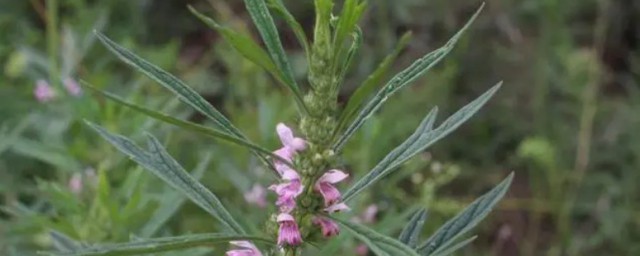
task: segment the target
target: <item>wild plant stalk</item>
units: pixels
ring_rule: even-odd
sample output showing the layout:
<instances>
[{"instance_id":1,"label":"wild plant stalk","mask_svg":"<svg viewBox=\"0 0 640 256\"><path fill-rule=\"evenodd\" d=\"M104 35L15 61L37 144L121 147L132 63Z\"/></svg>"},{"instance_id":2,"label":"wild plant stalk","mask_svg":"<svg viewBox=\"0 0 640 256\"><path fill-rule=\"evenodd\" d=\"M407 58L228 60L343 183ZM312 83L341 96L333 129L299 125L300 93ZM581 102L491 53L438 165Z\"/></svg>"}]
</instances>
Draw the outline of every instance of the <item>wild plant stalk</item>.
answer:
<instances>
[{"instance_id":1,"label":"wild plant stalk","mask_svg":"<svg viewBox=\"0 0 640 256\"><path fill-rule=\"evenodd\" d=\"M102 43L125 62L150 77L213 122L214 128L181 120L124 100L117 96L90 86L88 88L102 96L155 119L219 140L229 142L248 149L277 175L277 182L269 187L277 194L276 210L265 223L266 237L250 235L227 209L221 200L182 168L168 153L157 139L150 134L148 149L140 148L131 140L121 135L111 133L96 124L88 123L100 135L133 160L185 195L220 222L222 231L218 233L161 238L114 245L71 249L56 255L102 255L123 253L132 254L166 251L198 246L209 243L230 242L234 247L225 254L258 256L265 255L294 256L302 254L306 244L322 244L325 240L334 238L342 227L364 243L377 255L447 255L468 244L475 238L459 239L482 220L505 194L514 175L511 175L445 224L422 243L418 243L426 217L426 209L416 212L397 239L381 234L363 225L340 219L337 212L349 210L347 203L361 192L395 171L405 162L455 130L479 110L501 86L496 85L436 126L437 107L428 112L419 126L406 140L395 148L370 171L342 193L335 184L346 179L349 173L338 168L335 160L340 154L343 147L361 126L395 93L410 84L436 65L451 51L462 34L477 16L480 10L443 46L417 60L380 87L383 76L389 68L395 52L382 63L354 94L342 111L338 110L337 97L346 73L362 41L361 31L357 24L367 5L361 0L345 0L339 15L333 14L333 0L315 0L316 19L312 43L308 42L304 31L280 0L244 0L246 7L264 43L266 50L248 36L229 29L191 8L195 15L218 32L243 56L264 69L289 90L300 114L299 125L290 127L281 122L275 129L283 145L274 152L253 143L218 110L176 77L148 62L99 33L96 34ZM282 45L270 9L278 13L294 32L308 59L308 90L304 95L294 76ZM265 245L261 250L254 243ZM295 135L295 130L299 130L301 138Z\"/></svg>"}]
</instances>

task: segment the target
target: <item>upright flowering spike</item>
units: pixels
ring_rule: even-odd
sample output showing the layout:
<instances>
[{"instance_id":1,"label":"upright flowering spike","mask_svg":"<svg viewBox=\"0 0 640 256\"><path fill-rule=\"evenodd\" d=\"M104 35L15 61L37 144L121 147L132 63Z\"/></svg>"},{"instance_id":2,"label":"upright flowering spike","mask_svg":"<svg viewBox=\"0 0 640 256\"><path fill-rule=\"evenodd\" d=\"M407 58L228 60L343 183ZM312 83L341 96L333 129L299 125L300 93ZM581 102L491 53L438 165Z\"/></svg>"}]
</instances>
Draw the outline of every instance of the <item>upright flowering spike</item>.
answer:
<instances>
[{"instance_id":1,"label":"upright flowering spike","mask_svg":"<svg viewBox=\"0 0 640 256\"><path fill-rule=\"evenodd\" d=\"M280 213L277 218L277 222L280 224L279 229L277 243L282 246L285 245L296 246L302 243L301 235L299 231L298 226L293 216L287 213Z\"/></svg>"},{"instance_id":2,"label":"upright flowering spike","mask_svg":"<svg viewBox=\"0 0 640 256\"><path fill-rule=\"evenodd\" d=\"M329 171L328 171L321 176L316 183L314 188L322 195L325 203L327 207L332 205L341 200L341 195L339 191L333 184L337 183L343 180L349 176L340 170L334 169Z\"/></svg>"},{"instance_id":3,"label":"upright flowering spike","mask_svg":"<svg viewBox=\"0 0 640 256\"><path fill-rule=\"evenodd\" d=\"M325 237L327 238L338 235L340 230L338 224L331 220L323 217L315 217L312 221L314 225L319 225L324 236Z\"/></svg>"},{"instance_id":4,"label":"upright flowering spike","mask_svg":"<svg viewBox=\"0 0 640 256\"><path fill-rule=\"evenodd\" d=\"M232 241L229 243L233 245L238 248L226 252L226 256L262 256L262 253L258 250L256 246L250 242L246 241Z\"/></svg>"},{"instance_id":5,"label":"upright flowering spike","mask_svg":"<svg viewBox=\"0 0 640 256\"><path fill-rule=\"evenodd\" d=\"M40 102L44 103L52 100L56 97L55 92L48 82L44 80L38 80L36 83L36 87L34 90L34 97Z\"/></svg>"},{"instance_id":6,"label":"upright flowering spike","mask_svg":"<svg viewBox=\"0 0 640 256\"><path fill-rule=\"evenodd\" d=\"M254 184L254 186L248 191L244 193L244 197L247 202L253 204L257 205L258 207L262 208L266 207L267 204L266 195L267 192L265 188L259 184Z\"/></svg>"},{"instance_id":7,"label":"upright flowering spike","mask_svg":"<svg viewBox=\"0 0 640 256\"><path fill-rule=\"evenodd\" d=\"M65 89L73 96L79 96L82 94L82 90L78 83L73 79L71 78L65 78L63 82Z\"/></svg>"}]
</instances>

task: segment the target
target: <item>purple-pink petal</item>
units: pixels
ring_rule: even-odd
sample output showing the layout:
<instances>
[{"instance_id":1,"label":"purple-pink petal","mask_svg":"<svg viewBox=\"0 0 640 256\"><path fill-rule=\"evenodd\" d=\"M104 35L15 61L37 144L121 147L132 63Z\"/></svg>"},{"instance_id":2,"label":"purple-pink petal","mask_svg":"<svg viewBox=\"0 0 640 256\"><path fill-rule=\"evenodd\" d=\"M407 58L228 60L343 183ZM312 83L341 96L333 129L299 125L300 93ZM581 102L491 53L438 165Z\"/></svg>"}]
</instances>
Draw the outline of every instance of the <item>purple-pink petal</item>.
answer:
<instances>
[{"instance_id":1,"label":"purple-pink petal","mask_svg":"<svg viewBox=\"0 0 640 256\"><path fill-rule=\"evenodd\" d=\"M229 243L233 245L238 248L226 252L226 256L262 256L262 254L251 242L245 241L232 241Z\"/></svg>"},{"instance_id":2,"label":"purple-pink petal","mask_svg":"<svg viewBox=\"0 0 640 256\"><path fill-rule=\"evenodd\" d=\"M325 206L329 206L334 204L339 201L340 201L341 197L340 191L334 186L332 184L324 182L318 182L315 186L315 190L319 192L322 196L324 200Z\"/></svg>"},{"instance_id":3,"label":"purple-pink petal","mask_svg":"<svg viewBox=\"0 0 640 256\"><path fill-rule=\"evenodd\" d=\"M74 96L79 96L82 94L82 90L78 83L73 79L71 78L66 78L63 82L64 86L69 93Z\"/></svg>"},{"instance_id":4,"label":"purple-pink petal","mask_svg":"<svg viewBox=\"0 0 640 256\"><path fill-rule=\"evenodd\" d=\"M244 197L247 202L253 204L257 205L258 207L262 208L266 207L267 203L266 196L267 191L264 187L258 184L254 184L254 186L248 191L244 193Z\"/></svg>"},{"instance_id":5,"label":"purple-pink petal","mask_svg":"<svg viewBox=\"0 0 640 256\"><path fill-rule=\"evenodd\" d=\"M298 226L293 216L287 213L282 213L278 215L277 220L280 226L279 227L278 237L277 241L278 245L288 245L295 246L301 244L302 240L301 235L299 231Z\"/></svg>"},{"instance_id":6,"label":"purple-pink petal","mask_svg":"<svg viewBox=\"0 0 640 256\"><path fill-rule=\"evenodd\" d=\"M350 209L346 204L342 203L338 203L330 206L324 209L326 212L331 213L343 211L349 211Z\"/></svg>"},{"instance_id":7,"label":"purple-pink petal","mask_svg":"<svg viewBox=\"0 0 640 256\"><path fill-rule=\"evenodd\" d=\"M326 218L320 217L315 217L312 221L314 225L319 225L323 234L324 237L330 237L338 235L340 231L338 224L331 220Z\"/></svg>"},{"instance_id":8,"label":"purple-pink petal","mask_svg":"<svg viewBox=\"0 0 640 256\"><path fill-rule=\"evenodd\" d=\"M326 172L319 178L318 182L334 184L344 180L345 179L349 176L348 174L343 172L343 171L337 169L333 169Z\"/></svg>"},{"instance_id":9,"label":"purple-pink petal","mask_svg":"<svg viewBox=\"0 0 640 256\"><path fill-rule=\"evenodd\" d=\"M36 87L34 90L34 96L38 101L44 103L52 100L56 97L55 92L48 82L44 80L38 80L36 83Z\"/></svg>"}]
</instances>

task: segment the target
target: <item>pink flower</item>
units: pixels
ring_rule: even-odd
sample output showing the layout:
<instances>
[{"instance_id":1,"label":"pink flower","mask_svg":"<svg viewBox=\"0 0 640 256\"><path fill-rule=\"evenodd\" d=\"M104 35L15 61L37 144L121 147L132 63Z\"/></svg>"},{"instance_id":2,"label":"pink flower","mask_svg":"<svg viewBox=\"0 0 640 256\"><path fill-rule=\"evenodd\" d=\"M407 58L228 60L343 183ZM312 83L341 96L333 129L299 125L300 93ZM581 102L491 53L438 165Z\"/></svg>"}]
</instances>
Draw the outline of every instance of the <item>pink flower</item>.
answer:
<instances>
[{"instance_id":1,"label":"pink flower","mask_svg":"<svg viewBox=\"0 0 640 256\"><path fill-rule=\"evenodd\" d=\"M304 150L306 147L306 142L303 138L294 137L292 131L289 127L282 123L279 123L276 128L279 137L284 147L290 148L292 151L296 152Z\"/></svg>"},{"instance_id":2,"label":"pink flower","mask_svg":"<svg viewBox=\"0 0 640 256\"><path fill-rule=\"evenodd\" d=\"M76 194L80 193L83 189L82 174L77 172L76 173L75 172L69 180L68 185L68 186L71 191Z\"/></svg>"},{"instance_id":3,"label":"pink flower","mask_svg":"<svg viewBox=\"0 0 640 256\"><path fill-rule=\"evenodd\" d=\"M361 218L363 223L371 223L375 222L375 218L378 211L378 209L377 205L373 204L372 204L368 206L362 214L362 216Z\"/></svg>"},{"instance_id":4,"label":"pink flower","mask_svg":"<svg viewBox=\"0 0 640 256\"><path fill-rule=\"evenodd\" d=\"M34 95L37 100L42 103L44 103L52 100L56 97L55 92L48 82L44 80L38 80L36 83L36 87L34 90Z\"/></svg>"},{"instance_id":5,"label":"pink flower","mask_svg":"<svg viewBox=\"0 0 640 256\"><path fill-rule=\"evenodd\" d=\"M315 217L311 222L315 225L319 225L324 236L325 237L327 238L338 235L340 230L339 226L333 221L329 219L322 217Z\"/></svg>"},{"instance_id":6,"label":"pink flower","mask_svg":"<svg viewBox=\"0 0 640 256\"><path fill-rule=\"evenodd\" d=\"M88 184L92 186L96 185L98 181L98 177L97 177L94 168L88 168L83 172L77 172L73 174L68 183L68 187L73 193L77 194L81 193L84 188L84 186Z\"/></svg>"},{"instance_id":7,"label":"pink flower","mask_svg":"<svg viewBox=\"0 0 640 256\"><path fill-rule=\"evenodd\" d=\"M277 241L278 245L288 245L295 246L301 244L302 240L301 235L299 231L298 226L293 216L287 213L280 213L277 218L277 222L280 224L279 229Z\"/></svg>"},{"instance_id":8,"label":"pink flower","mask_svg":"<svg viewBox=\"0 0 640 256\"><path fill-rule=\"evenodd\" d=\"M333 185L343 180L348 177L348 174L336 169L328 171L321 176L316 183L314 188L324 197L325 206L330 206L341 200L341 195L338 189Z\"/></svg>"},{"instance_id":9,"label":"pink flower","mask_svg":"<svg viewBox=\"0 0 640 256\"><path fill-rule=\"evenodd\" d=\"M238 248L238 249L231 250L226 252L226 256L262 256L261 252L257 249L255 245L250 242L246 241L231 241L230 244L231 244Z\"/></svg>"},{"instance_id":10,"label":"pink flower","mask_svg":"<svg viewBox=\"0 0 640 256\"><path fill-rule=\"evenodd\" d=\"M262 186L258 184L254 184L252 188L248 191L244 193L244 197L247 202L253 204L257 205L258 207L262 208L266 207L267 203L266 196L266 189Z\"/></svg>"},{"instance_id":11,"label":"pink flower","mask_svg":"<svg viewBox=\"0 0 640 256\"><path fill-rule=\"evenodd\" d=\"M294 137L293 132L289 127L282 123L279 123L276 128L279 137L283 147L273 152L276 155L287 161L290 165L293 159L293 156L298 152L304 150L306 147L306 142L303 138ZM281 173L283 168L286 164L281 162L280 160L276 160L274 163L277 170Z\"/></svg>"},{"instance_id":12,"label":"pink flower","mask_svg":"<svg viewBox=\"0 0 640 256\"><path fill-rule=\"evenodd\" d=\"M64 86L69 93L74 96L79 96L82 94L82 90L81 88L75 80L71 78L66 78L63 82Z\"/></svg>"},{"instance_id":13,"label":"pink flower","mask_svg":"<svg viewBox=\"0 0 640 256\"><path fill-rule=\"evenodd\" d=\"M348 211L351 209L344 203L338 203L325 208L324 211L331 213L343 211Z\"/></svg>"},{"instance_id":14,"label":"pink flower","mask_svg":"<svg viewBox=\"0 0 640 256\"><path fill-rule=\"evenodd\" d=\"M296 204L295 200L303 191L304 186L301 184L300 177L296 171L286 166L287 167L282 169L282 178L285 182L275 185L270 186L269 189L275 191L278 196L276 203L276 205L280 207L281 212L289 213L295 208Z\"/></svg>"},{"instance_id":15,"label":"pink flower","mask_svg":"<svg viewBox=\"0 0 640 256\"><path fill-rule=\"evenodd\" d=\"M355 250L357 255L360 256L366 256L368 253L368 247L364 244L359 244L356 248Z\"/></svg>"}]
</instances>

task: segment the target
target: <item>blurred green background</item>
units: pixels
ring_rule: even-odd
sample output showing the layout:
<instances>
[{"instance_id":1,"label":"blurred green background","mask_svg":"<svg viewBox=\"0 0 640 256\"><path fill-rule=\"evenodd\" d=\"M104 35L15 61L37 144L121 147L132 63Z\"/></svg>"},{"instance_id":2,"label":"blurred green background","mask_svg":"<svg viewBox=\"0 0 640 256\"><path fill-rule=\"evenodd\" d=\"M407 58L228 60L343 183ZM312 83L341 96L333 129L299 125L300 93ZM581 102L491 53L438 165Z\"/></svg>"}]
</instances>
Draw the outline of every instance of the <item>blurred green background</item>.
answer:
<instances>
[{"instance_id":1,"label":"blurred green background","mask_svg":"<svg viewBox=\"0 0 640 256\"><path fill-rule=\"evenodd\" d=\"M517 176L506 198L480 227L478 239L458 255L640 255L640 42L640 0L487 0L484 12L445 61L413 85L389 100L383 109L362 128L346 148L343 160L347 171L358 177L372 168L385 154L410 134L427 111L437 104L442 112L451 113L503 79L503 89L470 122L370 190L353 205L355 215L374 203L378 209L373 227L387 233L398 233L391 224L405 220L418 206L431 209L425 236L513 170ZM34 255L39 250L52 249L51 229L87 243L126 241L130 239L202 232L216 230L216 224L205 213L130 161L87 128L83 119L98 123L113 131L139 138L147 131L163 139L168 149L186 168L190 169L236 213L258 230L267 213L245 200L243 194L256 184L269 185L269 177L247 151L162 124L86 92L74 96L65 89L65 79L83 80L135 102L188 120L205 121L153 82L125 66L96 42L92 30L102 31L112 39L184 80L220 109L257 144L277 148L276 123L296 124L294 101L266 72L244 59L217 35L188 12L187 3L234 28L257 36L241 1L229 0L169 1L131 0L0 0L0 255ZM343 102L391 50L405 32L411 31L413 36L392 67L398 72L415 59L440 46L460 28L481 2L474 0L369 0L369 8L360 24L364 33L364 46L348 76L341 98ZM281 30L281 35L300 82L306 78L305 58L291 31ZM284 1L308 32L314 20L312 1ZM54 98L43 103L34 97L37 80L47 81L54 89ZM225 248L207 248L174 255L221 255ZM357 243L350 241L335 248L342 255L352 255ZM84 181L80 189L68 186L74 176Z\"/></svg>"}]
</instances>

